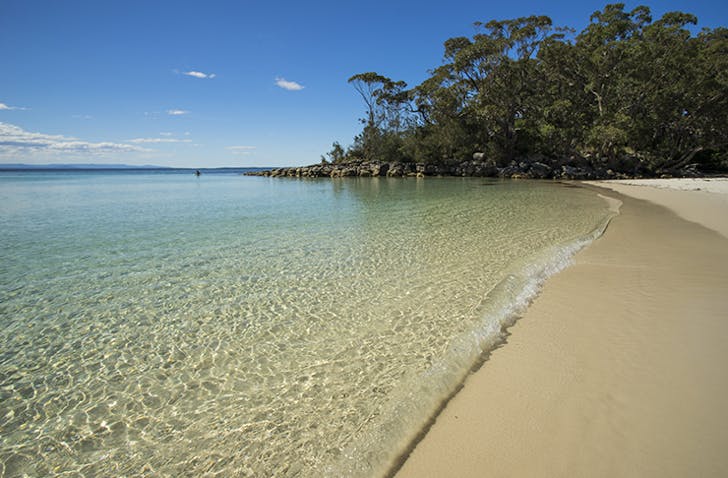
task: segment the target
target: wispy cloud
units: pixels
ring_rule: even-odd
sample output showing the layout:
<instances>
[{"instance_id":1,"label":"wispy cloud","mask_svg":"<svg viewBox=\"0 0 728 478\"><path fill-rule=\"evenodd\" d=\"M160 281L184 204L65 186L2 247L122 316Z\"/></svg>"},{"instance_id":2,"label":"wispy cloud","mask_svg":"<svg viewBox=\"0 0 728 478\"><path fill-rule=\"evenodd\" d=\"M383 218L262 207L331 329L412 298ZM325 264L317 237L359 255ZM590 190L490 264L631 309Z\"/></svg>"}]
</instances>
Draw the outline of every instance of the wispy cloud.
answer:
<instances>
[{"instance_id":1,"label":"wispy cloud","mask_svg":"<svg viewBox=\"0 0 728 478\"><path fill-rule=\"evenodd\" d=\"M191 70L193 71L182 72L182 74L188 76L201 79L212 79L216 77L216 73L207 73Z\"/></svg>"},{"instance_id":2,"label":"wispy cloud","mask_svg":"<svg viewBox=\"0 0 728 478\"><path fill-rule=\"evenodd\" d=\"M89 115L83 115L78 114L70 116L74 119L78 119L89 120L93 119L93 116Z\"/></svg>"},{"instance_id":3,"label":"wispy cloud","mask_svg":"<svg viewBox=\"0 0 728 478\"><path fill-rule=\"evenodd\" d=\"M23 107L14 106L10 106L4 103L1 103L0 101L0 110L27 110L27 108Z\"/></svg>"},{"instance_id":4,"label":"wispy cloud","mask_svg":"<svg viewBox=\"0 0 728 478\"><path fill-rule=\"evenodd\" d=\"M161 138L138 138L127 140L131 143L138 144L151 143L149 144L168 143L189 143L193 140L187 139L181 139L166 137Z\"/></svg>"},{"instance_id":5,"label":"wispy cloud","mask_svg":"<svg viewBox=\"0 0 728 478\"><path fill-rule=\"evenodd\" d=\"M304 89L304 86L294 81L289 81L281 77L276 77L275 84L279 87L289 91L298 91Z\"/></svg>"},{"instance_id":6,"label":"wispy cloud","mask_svg":"<svg viewBox=\"0 0 728 478\"><path fill-rule=\"evenodd\" d=\"M162 136L166 137L170 137L174 135L174 133L170 132L160 132L159 135Z\"/></svg>"},{"instance_id":7,"label":"wispy cloud","mask_svg":"<svg viewBox=\"0 0 728 478\"><path fill-rule=\"evenodd\" d=\"M171 109L166 111L168 115L177 116L185 115L190 113L189 111L180 109Z\"/></svg>"},{"instance_id":8,"label":"wispy cloud","mask_svg":"<svg viewBox=\"0 0 728 478\"><path fill-rule=\"evenodd\" d=\"M114 153L147 152L150 150L130 144L107 142L89 142L61 135L52 135L27 131L17 126L6 123L0 123L0 157L9 157L22 159L21 155L47 154L54 155L100 155Z\"/></svg>"},{"instance_id":9,"label":"wispy cloud","mask_svg":"<svg viewBox=\"0 0 728 478\"><path fill-rule=\"evenodd\" d=\"M240 145L236 146L231 146L227 147L228 150L234 154L243 155L251 155L256 148L256 146Z\"/></svg>"}]
</instances>

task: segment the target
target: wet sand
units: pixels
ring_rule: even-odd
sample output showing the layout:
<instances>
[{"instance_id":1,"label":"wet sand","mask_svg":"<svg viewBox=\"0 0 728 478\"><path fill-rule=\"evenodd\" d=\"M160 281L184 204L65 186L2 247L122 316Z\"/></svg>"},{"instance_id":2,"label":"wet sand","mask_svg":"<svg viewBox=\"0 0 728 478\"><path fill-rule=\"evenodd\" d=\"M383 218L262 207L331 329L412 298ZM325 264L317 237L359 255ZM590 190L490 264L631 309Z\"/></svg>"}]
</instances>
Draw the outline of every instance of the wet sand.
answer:
<instances>
[{"instance_id":1,"label":"wet sand","mask_svg":"<svg viewBox=\"0 0 728 478\"><path fill-rule=\"evenodd\" d=\"M614 219L603 236L577 255L574 266L551 278L525 315L511 328L507 343L493 353L480 369L469 377L461 391L450 401L399 471L398 477L490 476L499 477L550 476L599 477L629 476L644 477L728 476L728 289L728 238L717 232L728 215L728 206L708 206L725 198L683 200L692 192L619 184L613 188L630 195L601 191L622 201L621 214ZM650 197L654 201L678 205L679 213L634 197Z\"/></svg>"}]
</instances>

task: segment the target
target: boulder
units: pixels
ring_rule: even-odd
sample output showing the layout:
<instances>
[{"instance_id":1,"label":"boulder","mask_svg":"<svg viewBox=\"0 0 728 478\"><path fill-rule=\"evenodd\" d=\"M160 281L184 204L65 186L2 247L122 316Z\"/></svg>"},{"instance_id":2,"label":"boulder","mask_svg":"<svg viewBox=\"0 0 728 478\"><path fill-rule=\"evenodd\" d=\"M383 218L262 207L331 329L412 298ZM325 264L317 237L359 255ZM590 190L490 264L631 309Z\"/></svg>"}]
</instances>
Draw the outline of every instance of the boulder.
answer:
<instances>
[{"instance_id":1,"label":"boulder","mask_svg":"<svg viewBox=\"0 0 728 478\"><path fill-rule=\"evenodd\" d=\"M433 164L425 164L423 173L430 176L440 174L438 166Z\"/></svg>"},{"instance_id":2,"label":"boulder","mask_svg":"<svg viewBox=\"0 0 728 478\"><path fill-rule=\"evenodd\" d=\"M387 171L386 175L389 177L401 177L404 173L404 171L401 164L397 163L392 164L394 165L390 165L388 170Z\"/></svg>"},{"instance_id":3,"label":"boulder","mask_svg":"<svg viewBox=\"0 0 728 478\"><path fill-rule=\"evenodd\" d=\"M374 163L371 170L373 176L382 176L386 175L388 170L389 170L389 164L385 163Z\"/></svg>"},{"instance_id":4,"label":"boulder","mask_svg":"<svg viewBox=\"0 0 728 478\"><path fill-rule=\"evenodd\" d=\"M499 170L499 176L505 178L510 178L514 175L518 174L523 172L519 168L518 164L513 160L509 165Z\"/></svg>"},{"instance_id":5,"label":"boulder","mask_svg":"<svg viewBox=\"0 0 728 478\"><path fill-rule=\"evenodd\" d=\"M592 168L586 168L570 166L561 166L560 178L564 179L577 180L591 179L597 176Z\"/></svg>"},{"instance_id":6,"label":"boulder","mask_svg":"<svg viewBox=\"0 0 728 478\"><path fill-rule=\"evenodd\" d=\"M552 168L548 165L541 162L535 162L530 165L529 173L535 178L540 179L545 179L551 177L552 173Z\"/></svg>"},{"instance_id":7,"label":"boulder","mask_svg":"<svg viewBox=\"0 0 728 478\"><path fill-rule=\"evenodd\" d=\"M478 162L474 164L474 170L473 175L479 177L494 177L498 175L498 169L493 162Z\"/></svg>"},{"instance_id":8,"label":"boulder","mask_svg":"<svg viewBox=\"0 0 728 478\"><path fill-rule=\"evenodd\" d=\"M465 176L473 176L476 170L476 164L473 162L469 161L465 161L460 164L460 175Z\"/></svg>"}]
</instances>

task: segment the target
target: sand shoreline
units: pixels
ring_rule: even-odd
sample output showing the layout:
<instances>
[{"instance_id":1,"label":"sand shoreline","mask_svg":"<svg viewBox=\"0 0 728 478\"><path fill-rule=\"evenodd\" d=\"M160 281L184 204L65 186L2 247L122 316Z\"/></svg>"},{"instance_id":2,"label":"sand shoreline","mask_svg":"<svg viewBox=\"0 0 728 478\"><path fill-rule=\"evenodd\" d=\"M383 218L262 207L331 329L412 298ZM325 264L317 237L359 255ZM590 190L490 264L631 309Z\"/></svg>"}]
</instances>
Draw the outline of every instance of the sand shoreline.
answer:
<instances>
[{"instance_id":1,"label":"sand shoreline","mask_svg":"<svg viewBox=\"0 0 728 478\"><path fill-rule=\"evenodd\" d=\"M728 360L728 296L728 238L721 229L728 207L723 205L724 195L699 191L664 190L649 186L597 183L630 196L601 189L602 193L623 201L621 214L613 219L603 237L577 255L575 265L548 280L540 296L510 331L507 345L494 351L483 367L467 379L463 388L448 404L396 476L728 476L728 460L723 453L728 447L728 376L723 369ZM684 209L677 211L686 221L670 210L638 199L646 194L657 203L666 197ZM686 202L682 198L692 193L700 194Z\"/></svg>"},{"instance_id":2,"label":"sand shoreline","mask_svg":"<svg viewBox=\"0 0 728 478\"><path fill-rule=\"evenodd\" d=\"M583 183L604 188L639 199L643 199L666 207L682 218L699 224L720 233L728 238L728 178L715 178L709 179L688 178L684 179L655 179L633 180L588 181Z\"/></svg>"}]
</instances>

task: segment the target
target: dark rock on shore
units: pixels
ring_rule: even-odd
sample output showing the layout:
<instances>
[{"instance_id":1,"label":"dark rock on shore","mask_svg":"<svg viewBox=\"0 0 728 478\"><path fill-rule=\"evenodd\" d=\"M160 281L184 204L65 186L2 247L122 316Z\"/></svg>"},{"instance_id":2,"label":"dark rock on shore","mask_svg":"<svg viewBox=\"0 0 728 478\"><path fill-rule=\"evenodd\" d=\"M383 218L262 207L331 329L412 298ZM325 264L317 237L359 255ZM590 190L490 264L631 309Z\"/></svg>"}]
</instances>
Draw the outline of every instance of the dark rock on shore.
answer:
<instances>
[{"instance_id":1,"label":"dark rock on shore","mask_svg":"<svg viewBox=\"0 0 728 478\"><path fill-rule=\"evenodd\" d=\"M539 155L512 162L505 166L498 166L496 162L485 157L485 153L475 152L472 160L458 162L454 161L439 163L388 162L370 161L351 161L344 163L325 163L302 167L281 168L245 173L251 176L312 178L328 177L332 178L349 177L415 177L438 176L483 177L521 179L550 179L573 180L617 179L655 176L649 172L639 168L639 161L634 158L627 158L613 168L606 167L590 158L576 157L566 158L562 160L552 160ZM678 177L693 177L699 175L695 165L688 165L680 170L661 174ZM620 166L628 166L629 171L615 169Z\"/></svg>"}]
</instances>

